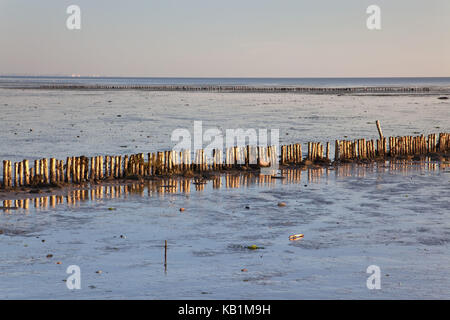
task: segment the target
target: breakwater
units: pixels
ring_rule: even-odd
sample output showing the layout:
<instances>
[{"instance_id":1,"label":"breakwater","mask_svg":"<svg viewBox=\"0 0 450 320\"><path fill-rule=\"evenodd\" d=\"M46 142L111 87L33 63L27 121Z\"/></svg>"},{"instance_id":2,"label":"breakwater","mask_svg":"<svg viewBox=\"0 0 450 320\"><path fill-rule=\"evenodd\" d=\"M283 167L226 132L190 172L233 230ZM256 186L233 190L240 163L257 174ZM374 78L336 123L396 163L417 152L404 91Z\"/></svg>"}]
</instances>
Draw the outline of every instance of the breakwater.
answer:
<instances>
[{"instance_id":1,"label":"breakwater","mask_svg":"<svg viewBox=\"0 0 450 320\"><path fill-rule=\"evenodd\" d=\"M281 93L285 92L296 93L321 94L414 94L418 93L427 94L450 94L450 88L441 87L407 86L368 86L346 87L315 87L293 86L262 86L240 85L150 85L130 84L126 85L116 84L43 84L41 85L15 86L15 88L22 89L36 89L59 90L134 90L157 91L172 91L195 92L224 92L265 93Z\"/></svg>"},{"instance_id":2,"label":"breakwater","mask_svg":"<svg viewBox=\"0 0 450 320\"><path fill-rule=\"evenodd\" d=\"M106 155L90 157L82 156L70 156L65 159L45 158L32 161L26 160L13 163L9 160L3 160L3 179L0 187L7 190L23 187L35 187L58 186L66 184L78 184L118 179L143 179L155 177L179 175L183 176L233 170L247 171L252 170L258 170L264 167L287 166L299 166L315 164L329 165L332 161L330 154L331 142L308 142L305 156L301 143L279 146L235 146L223 150L215 149L208 153L205 149L176 151L172 150L149 153L141 153L129 155ZM362 161L366 162L402 158L447 155L450 151L450 133L444 133L415 136L389 137L384 137L377 120L377 126L380 138L376 140L357 139L353 140L334 140L334 163L338 164L343 162Z\"/></svg>"}]
</instances>

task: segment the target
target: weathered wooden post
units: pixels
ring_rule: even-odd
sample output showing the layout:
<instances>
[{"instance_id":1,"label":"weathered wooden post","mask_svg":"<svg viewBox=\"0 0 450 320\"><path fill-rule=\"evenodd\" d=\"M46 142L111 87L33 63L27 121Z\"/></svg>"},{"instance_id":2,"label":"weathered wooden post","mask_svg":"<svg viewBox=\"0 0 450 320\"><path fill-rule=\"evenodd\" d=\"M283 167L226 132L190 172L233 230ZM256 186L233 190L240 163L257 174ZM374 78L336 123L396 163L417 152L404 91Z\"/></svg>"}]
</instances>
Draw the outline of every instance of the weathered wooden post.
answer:
<instances>
[{"instance_id":1,"label":"weathered wooden post","mask_svg":"<svg viewBox=\"0 0 450 320\"><path fill-rule=\"evenodd\" d=\"M340 142L339 140L335 140L335 161L341 160L340 159Z\"/></svg>"},{"instance_id":2,"label":"weathered wooden post","mask_svg":"<svg viewBox=\"0 0 450 320\"><path fill-rule=\"evenodd\" d=\"M19 186L19 182L18 175L19 177L18 163L16 162L14 162L14 187L18 187Z\"/></svg>"},{"instance_id":3,"label":"weathered wooden post","mask_svg":"<svg viewBox=\"0 0 450 320\"><path fill-rule=\"evenodd\" d=\"M380 139L381 141L384 137L381 129L380 122L379 120L376 120L376 124Z\"/></svg>"},{"instance_id":4,"label":"weathered wooden post","mask_svg":"<svg viewBox=\"0 0 450 320\"><path fill-rule=\"evenodd\" d=\"M99 177L102 181L104 177L104 160L103 156L100 156L99 159L100 175Z\"/></svg>"},{"instance_id":5,"label":"weathered wooden post","mask_svg":"<svg viewBox=\"0 0 450 320\"><path fill-rule=\"evenodd\" d=\"M3 160L3 182L2 184L3 188L7 188L8 185L7 184L8 179L7 170L7 160Z\"/></svg>"},{"instance_id":6,"label":"weathered wooden post","mask_svg":"<svg viewBox=\"0 0 450 320\"><path fill-rule=\"evenodd\" d=\"M56 184L56 159L54 158L50 158L50 183L52 184Z\"/></svg>"},{"instance_id":7,"label":"weathered wooden post","mask_svg":"<svg viewBox=\"0 0 450 320\"><path fill-rule=\"evenodd\" d=\"M60 160L58 166L59 177L58 181L59 183L63 183L64 181L64 160Z\"/></svg>"},{"instance_id":8,"label":"weathered wooden post","mask_svg":"<svg viewBox=\"0 0 450 320\"><path fill-rule=\"evenodd\" d=\"M122 156L117 156L116 160L117 168L117 172L118 178L123 178L122 161Z\"/></svg>"}]
</instances>

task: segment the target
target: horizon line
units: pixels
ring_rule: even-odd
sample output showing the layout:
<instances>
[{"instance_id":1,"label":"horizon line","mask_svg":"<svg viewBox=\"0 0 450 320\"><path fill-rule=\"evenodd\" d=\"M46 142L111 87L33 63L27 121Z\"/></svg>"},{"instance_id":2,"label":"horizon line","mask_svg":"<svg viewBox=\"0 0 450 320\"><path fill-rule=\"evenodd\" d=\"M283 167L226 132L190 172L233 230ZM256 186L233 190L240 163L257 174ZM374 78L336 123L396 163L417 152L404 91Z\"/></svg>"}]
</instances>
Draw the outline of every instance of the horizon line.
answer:
<instances>
[{"instance_id":1,"label":"horizon line","mask_svg":"<svg viewBox=\"0 0 450 320\"><path fill-rule=\"evenodd\" d=\"M34 75L12 74L0 74L0 77L32 77L36 78L41 77L72 78L74 79L81 78L140 78L144 79L153 78L165 78L169 79L173 78L184 79L372 79L395 78L401 79L414 78L450 78L450 74L449 76L323 76L303 77L281 76L210 76L123 76L101 75L58 75L50 74Z\"/></svg>"}]
</instances>

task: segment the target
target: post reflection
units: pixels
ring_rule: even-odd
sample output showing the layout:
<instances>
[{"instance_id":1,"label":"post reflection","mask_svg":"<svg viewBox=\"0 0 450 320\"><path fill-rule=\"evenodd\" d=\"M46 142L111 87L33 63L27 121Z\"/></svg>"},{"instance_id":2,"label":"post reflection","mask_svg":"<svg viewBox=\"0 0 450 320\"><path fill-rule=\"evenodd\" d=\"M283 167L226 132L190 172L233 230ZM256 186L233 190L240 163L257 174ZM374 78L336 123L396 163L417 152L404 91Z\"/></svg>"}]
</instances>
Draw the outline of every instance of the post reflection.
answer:
<instances>
[{"instance_id":1,"label":"post reflection","mask_svg":"<svg viewBox=\"0 0 450 320\"><path fill-rule=\"evenodd\" d=\"M327 167L308 167L300 169L281 169L278 175L248 174L244 173L212 176L208 179L200 178L165 178L158 180L147 180L124 184L113 183L105 185L94 185L81 189L74 189L63 191L58 191L62 194L56 194L11 200L3 200L3 205L0 209L0 214L4 213L9 214L24 208L25 214L32 206L36 209L53 209L61 205L76 208L85 201L99 201L110 199L151 196L157 196L162 197L166 194L182 193L189 194L193 190L200 193L208 188L217 189L234 189L254 186L263 187L272 187L278 184L311 183L321 183L322 179L328 179L329 174L334 171L335 178L358 177L364 178L368 174L386 172L400 174L420 173L428 171L444 170L450 168L450 163L431 161L431 159L425 159L421 161L399 160L394 161L362 164L348 163Z\"/></svg>"}]
</instances>

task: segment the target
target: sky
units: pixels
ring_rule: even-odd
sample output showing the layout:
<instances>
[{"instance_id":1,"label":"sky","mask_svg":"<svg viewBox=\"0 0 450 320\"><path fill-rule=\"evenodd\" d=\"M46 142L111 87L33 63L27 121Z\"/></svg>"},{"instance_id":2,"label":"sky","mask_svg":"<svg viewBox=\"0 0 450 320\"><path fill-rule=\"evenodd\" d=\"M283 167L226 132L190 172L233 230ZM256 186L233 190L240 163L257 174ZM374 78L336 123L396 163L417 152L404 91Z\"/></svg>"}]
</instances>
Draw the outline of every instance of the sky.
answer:
<instances>
[{"instance_id":1,"label":"sky","mask_svg":"<svg viewBox=\"0 0 450 320\"><path fill-rule=\"evenodd\" d=\"M38 0L0 0L0 75L62 75L152 77L417 77L450 77L450 0L309 0L228 0L224 1L210 0ZM381 30L370 30L366 27L367 7L374 4L381 8ZM66 26L67 15L66 10L69 5L78 5L81 10L81 30L69 30Z\"/></svg>"}]
</instances>

